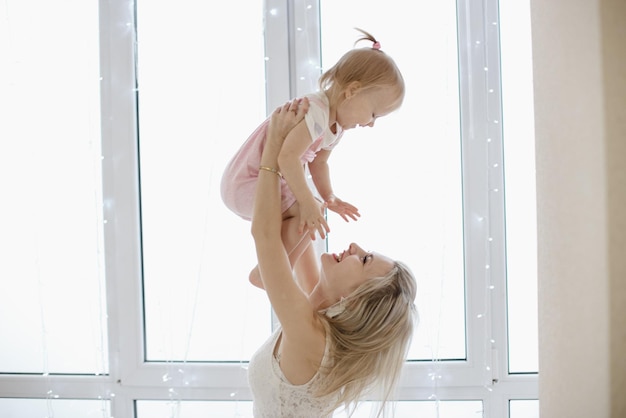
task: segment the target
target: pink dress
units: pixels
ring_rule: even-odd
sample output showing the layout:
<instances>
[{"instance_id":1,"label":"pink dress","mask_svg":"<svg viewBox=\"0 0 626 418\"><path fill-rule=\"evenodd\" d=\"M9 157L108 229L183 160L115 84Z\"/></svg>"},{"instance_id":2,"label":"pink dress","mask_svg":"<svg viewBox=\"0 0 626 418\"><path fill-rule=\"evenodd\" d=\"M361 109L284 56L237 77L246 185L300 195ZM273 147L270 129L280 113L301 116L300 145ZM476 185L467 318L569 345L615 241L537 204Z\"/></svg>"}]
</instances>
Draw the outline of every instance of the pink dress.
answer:
<instances>
[{"instance_id":1,"label":"pink dress","mask_svg":"<svg viewBox=\"0 0 626 418\"><path fill-rule=\"evenodd\" d=\"M262 151L266 140L266 133L269 122L269 117L253 132L227 165L223 174L221 182L221 196L226 206L234 213L247 220L251 220L256 187ZM326 95L322 92L307 95L310 103L309 110L305 116L305 121L312 140L311 145L300 158L303 165L314 160L317 154L321 149L330 150L336 146L342 135L342 131L338 126L336 135L329 128L329 104ZM285 180L281 178L281 193L282 197L281 210L285 211L295 203L296 199Z\"/></svg>"}]
</instances>

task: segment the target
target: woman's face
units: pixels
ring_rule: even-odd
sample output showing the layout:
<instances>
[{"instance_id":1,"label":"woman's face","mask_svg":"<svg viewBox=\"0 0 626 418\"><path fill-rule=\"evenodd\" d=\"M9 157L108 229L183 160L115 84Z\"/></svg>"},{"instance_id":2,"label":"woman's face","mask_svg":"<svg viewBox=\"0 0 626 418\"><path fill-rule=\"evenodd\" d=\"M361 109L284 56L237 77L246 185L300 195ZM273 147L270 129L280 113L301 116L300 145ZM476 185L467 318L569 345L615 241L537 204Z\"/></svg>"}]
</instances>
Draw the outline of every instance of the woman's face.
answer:
<instances>
[{"instance_id":1,"label":"woman's face","mask_svg":"<svg viewBox=\"0 0 626 418\"><path fill-rule=\"evenodd\" d=\"M321 257L321 262L320 281L324 281L327 297L337 300L348 295L368 279L385 276L394 266L393 260L381 254L372 252L368 252L364 250L356 244L353 243L349 245L348 249L338 254L324 253Z\"/></svg>"}]
</instances>

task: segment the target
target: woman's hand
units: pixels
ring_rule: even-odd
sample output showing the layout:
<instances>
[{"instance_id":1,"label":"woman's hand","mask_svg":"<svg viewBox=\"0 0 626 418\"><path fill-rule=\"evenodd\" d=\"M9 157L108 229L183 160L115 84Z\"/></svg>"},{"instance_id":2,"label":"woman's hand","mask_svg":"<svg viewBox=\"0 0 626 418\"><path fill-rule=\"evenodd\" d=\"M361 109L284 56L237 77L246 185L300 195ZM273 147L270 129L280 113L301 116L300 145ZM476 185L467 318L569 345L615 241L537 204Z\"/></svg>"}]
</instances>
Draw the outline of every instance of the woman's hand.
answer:
<instances>
[{"instance_id":1,"label":"woman's hand","mask_svg":"<svg viewBox=\"0 0 626 418\"><path fill-rule=\"evenodd\" d=\"M299 123L300 123L309 109L309 101L307 97L300 99L294 99L285 103L284 105L279 107L273 112L271 116L267 134L268 142L272 143L280 148L284 140L292 129Z\"/></svg>"}]
</instances>

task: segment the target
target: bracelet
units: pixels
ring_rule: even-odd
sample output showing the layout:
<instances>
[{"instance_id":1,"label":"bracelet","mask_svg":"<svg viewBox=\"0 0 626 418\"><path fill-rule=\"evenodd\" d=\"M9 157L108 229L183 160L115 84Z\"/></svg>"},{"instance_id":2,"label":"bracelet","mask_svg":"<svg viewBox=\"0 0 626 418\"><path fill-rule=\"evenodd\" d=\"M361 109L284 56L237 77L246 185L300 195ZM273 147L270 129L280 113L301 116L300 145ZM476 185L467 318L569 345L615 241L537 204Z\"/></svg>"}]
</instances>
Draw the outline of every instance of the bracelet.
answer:
<instances>
[{"instance_id":1,"label":"bracelet","mask_svg":"<svg viewBox=\"0 0 626 418\"><path fill-rule=\"evenodd\" d=\"M261 166L260 165L259 170L264 170L270 172L271 172L277 175L282 179L283 179L283 176L281 172L274 168L269 167L265 166Z\"/></svg>"}]
</instances>

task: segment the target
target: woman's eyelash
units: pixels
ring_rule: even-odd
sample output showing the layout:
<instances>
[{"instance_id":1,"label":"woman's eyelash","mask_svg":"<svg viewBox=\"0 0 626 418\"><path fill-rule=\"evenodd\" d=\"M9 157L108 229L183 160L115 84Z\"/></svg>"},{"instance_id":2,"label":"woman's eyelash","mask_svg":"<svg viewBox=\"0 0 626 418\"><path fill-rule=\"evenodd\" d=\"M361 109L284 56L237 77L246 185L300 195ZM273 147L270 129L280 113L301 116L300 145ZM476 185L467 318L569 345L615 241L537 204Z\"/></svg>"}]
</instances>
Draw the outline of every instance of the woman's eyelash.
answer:
<instances>
[{"instance_id":1,"label":"woman's eyelash","mask_svg":"<svg viewBox=\"0 0 626 418\"><path fill-rule=\"evenodd\" d=\"M363 264L365 264L367 262L368 258L372 257L371 256L371 254L366 254L363 258Z\"/></svg>"}]
</instances>

